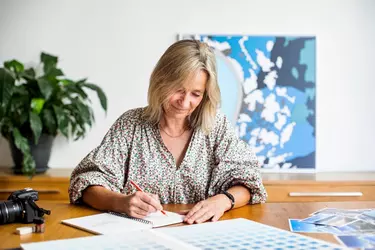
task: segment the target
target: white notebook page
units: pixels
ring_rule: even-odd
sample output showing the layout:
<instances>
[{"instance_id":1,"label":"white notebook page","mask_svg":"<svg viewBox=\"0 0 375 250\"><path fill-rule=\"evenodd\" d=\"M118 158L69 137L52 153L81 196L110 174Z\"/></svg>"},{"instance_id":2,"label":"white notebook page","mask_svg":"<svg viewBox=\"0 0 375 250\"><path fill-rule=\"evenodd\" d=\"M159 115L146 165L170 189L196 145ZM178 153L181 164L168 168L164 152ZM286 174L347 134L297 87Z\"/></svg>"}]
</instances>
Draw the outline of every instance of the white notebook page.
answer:
<instances>
[{"instance_id":1,"label":"white notebook page","mask_svg":"<svg viewBox=\"0 0 375 250\"><path fill-rule=\"evenodd\" d=\"M168 215L167 216L163 214L159 211L156 212L151 214L145 217L144 220L147 220L152 222L154 228L179 223L183 222L184 216L179 214L167 211L164 212Z\"/></svg>"},{"instance_id":2,"label":"white notebook page","mask_svg":"<svg viewBox=\"0 0 375 250\"><path fill-rule=\"evenodd\" d=\"M148 229L152 227L152 225L138 222L137 221L121 217L107 213L98 214L71 219L63 220L62 223L96 234L114 234L140 230L144 229Z\"/></svg>"},{"instance_id":3,"label":"white notebook page","mask_svg":"<svg viewBox=\"0 0 375 250\"><path fill-rule=\"evenodd\" d=\"M176 213L165 211L167 214L167 216L158 211L147 216L142 220L146 220L152 222L152 224L146 224L135 220L130 218L126 218L111 214L107 213L103 213L99 214L81 217L70 219L62 220L62 223L71 226L96 234L114 234L140 230L145 229L149 229L153 227L160 227L173 224L179 223L183 221L184 216L180 215Z\"/></svg>"}]
</instances>

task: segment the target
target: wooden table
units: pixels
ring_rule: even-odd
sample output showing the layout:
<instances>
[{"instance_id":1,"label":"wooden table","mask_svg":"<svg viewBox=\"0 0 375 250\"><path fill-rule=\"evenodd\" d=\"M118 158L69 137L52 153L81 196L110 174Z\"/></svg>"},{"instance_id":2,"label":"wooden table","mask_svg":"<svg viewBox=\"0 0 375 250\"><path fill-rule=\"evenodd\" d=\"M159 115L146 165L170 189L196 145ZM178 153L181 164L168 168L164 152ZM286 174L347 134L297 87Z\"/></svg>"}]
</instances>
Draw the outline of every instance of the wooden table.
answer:
<instances>
[{"instance_id":1,"label":"wooden table","mask_svg":"<svg viewBox=\"0 0 375 250\"><path fill-rule=\"evenodd\" d=\"M0 248L12 248L19 247L21 243L42 241L90 236L92 234L61 224L60 221L64 219L77 217L99 213L99 211L83 206L70 205L68 202L38 202L39 206L52 211L51 214L46 216L46 231L42 234L35 233L21 236L13 234L17 227L25 226L25 224L16 223L4 225L0 225ZM318 210L326 207L351 209L368 208L375 208L375 202L321 202L299 203L270 203L246 206L227 212L220 220L239 218L245 218L286 230L289 230L288 218L301 219ZM328 241L333 243L337 243L333 236L329 234L320 234L304 234L315 238ZM193 205L164 205L165 210L173 211L177 211L190 208Z\"/></svg>"}]
</instances>

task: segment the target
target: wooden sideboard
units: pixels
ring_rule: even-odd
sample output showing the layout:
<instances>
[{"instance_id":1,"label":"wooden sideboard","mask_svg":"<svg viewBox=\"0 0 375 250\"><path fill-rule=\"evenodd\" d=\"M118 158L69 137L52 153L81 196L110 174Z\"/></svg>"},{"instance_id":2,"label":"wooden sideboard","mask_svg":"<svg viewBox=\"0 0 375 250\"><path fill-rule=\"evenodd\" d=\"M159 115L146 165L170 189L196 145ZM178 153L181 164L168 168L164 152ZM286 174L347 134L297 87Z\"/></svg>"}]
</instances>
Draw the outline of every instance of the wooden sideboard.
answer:
<instances>
[{"instance_id":1,"label":"wooden sideboard","mask_svg":"<svg viewBox=\"0 0 375 250\"><path fill-rule=\"evenodd\" d=\"M375 170L374 172L350 173L345 172L337 173L262 173L263 182L269 195L267 202L288 202L339 201L375 201ZM0 168L0 200L4 200L8 198L9 194L14 191L27 187L31 187L39 192L40 200L51 200L55 201L62 200L68 200L68 192L69 180L72 169L50 169L44 174L35 176L31 180L27 177L18 175L13 175L10 168Z\"/></svg>"},{"instance_id":2,"label":"wooden sideboard","mask_svg":"<svg viewBox=\"0 0 375 250\"><path fill-rule=\"evenodd\" d=\"M40 200L51 200L56 201L61 200L68 200L69 198L68 194L69 180L72 169L49 169L45 174L37 175L31 179L25 176L12 174L11 168L0 168L0 200L6 200L12 192L28 187L32 188L38 191Z\"/></svg>"},{"instance_id":3,"label":"wooden sideboard","mask_svg":"<svg viewBox=\"0 0 375 250\"><path fill-rule=\"evenodd\" d=\"M344 201L375 201L375 172L342 172L320 173L262 173L264 184L268 193L268 202L309 202Z\"/></svg>"}]
</instances>

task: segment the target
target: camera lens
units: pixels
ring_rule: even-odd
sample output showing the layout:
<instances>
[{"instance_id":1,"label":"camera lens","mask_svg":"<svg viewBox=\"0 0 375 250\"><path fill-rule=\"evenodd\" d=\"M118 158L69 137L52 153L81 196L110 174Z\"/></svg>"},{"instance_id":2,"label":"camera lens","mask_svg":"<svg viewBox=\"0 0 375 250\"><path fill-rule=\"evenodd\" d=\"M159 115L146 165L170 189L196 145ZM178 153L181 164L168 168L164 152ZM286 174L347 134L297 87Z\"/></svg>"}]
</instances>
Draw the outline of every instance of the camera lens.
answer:
<instances>
[{"instance_id":1,"label":"camera lens","mask_svg":"<svg viewBox=\"0 0 375 250\"><path fill-rule=\"evenodd\" d=\"M22 215L22 208L17 202L11 201L3 201L5 202L0 202L0 224L4 224L11 223L18 221L21 221Z\"/></svg>"}]
</instances>

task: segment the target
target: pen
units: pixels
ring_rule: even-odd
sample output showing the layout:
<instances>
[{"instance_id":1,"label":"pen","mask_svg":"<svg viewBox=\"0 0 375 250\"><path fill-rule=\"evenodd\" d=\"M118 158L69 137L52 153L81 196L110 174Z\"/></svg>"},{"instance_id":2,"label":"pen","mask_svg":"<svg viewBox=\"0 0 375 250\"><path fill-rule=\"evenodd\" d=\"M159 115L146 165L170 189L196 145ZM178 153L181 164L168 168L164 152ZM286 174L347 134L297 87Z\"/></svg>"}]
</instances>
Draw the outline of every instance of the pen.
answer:
<instances>
[{"instance_id":1,"label":"pen","mask_svg":"<svg viewBox=\"0 0 375 250\"><path fill-rule=\"evenodd\" d=\"M136 183L131 180L130 179L130 184L134 186L138 191L143 192L144 192ZM160 212L167 216L167 215L163 210L159 210L162 211Z\"/></svg>"}]
</instances>

